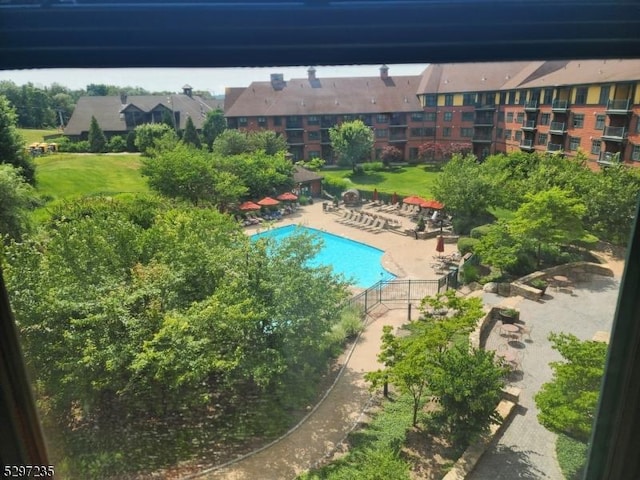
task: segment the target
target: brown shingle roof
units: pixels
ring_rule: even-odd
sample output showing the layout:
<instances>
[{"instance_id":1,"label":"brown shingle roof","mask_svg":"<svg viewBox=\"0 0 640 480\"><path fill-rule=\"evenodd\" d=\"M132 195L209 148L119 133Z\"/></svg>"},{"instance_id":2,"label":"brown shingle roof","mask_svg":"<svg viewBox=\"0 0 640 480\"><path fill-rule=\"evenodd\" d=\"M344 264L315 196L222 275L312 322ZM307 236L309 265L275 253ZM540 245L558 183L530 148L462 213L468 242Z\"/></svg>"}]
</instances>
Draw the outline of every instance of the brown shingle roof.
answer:
<instances>
[{"instance_id":1,"label":"brown shingle roof","mask_svg":"<svg viewBox=\"0 0 640 480\"><path fill-rule=\"evenodd\" d=\"M324 177L310 170L304 168L297 165L294 165L293 179L295 183L303 183L310 182L318 180L322 180Z\"/></svg>"},{"instance_id":2,"label":"brown shingle roof","mask_svg":"<svg viewBox=\"0 0 640 480\"><path fill-rule=\"evenodd\" d=\"M417 92L418 94L431 93L456 93L486 91L496 91L501 89L505 83L522 71L530 62L488 62L486 63L468 63L434 64L428 66L423 73Z\"/></svg>"},{"instance_id":3,"label":"brown shingle roof","mask_svg":"<svg viewBox=\"0 0 640 480\"><path fill-rule=\"evenodd\" d=\"M170 95L142 95L127 96L125 105L121 104L121 96L94 96L82 97L78 100L72 116L64 131L66 135L80 135L84 132L88 132L92 115L96 118L102 130L106 132L120 132L124 133L127 131L124 117L121 113L125 107L135 107L144 112L149 112L156 108L160 105L168 109L180 112L180 123L177 128L185 128L187 117L191 117L196 128L200 129L206 117L207 112L212 110L212 106L197 96L190 97L183 94L174 94ZM211 103L219 105L219 100Z\"/></svg>"},{"instance_id":4,"label":"brown shingle roof","mask_svg":"<svg viewBox=\"0 0 640 480\"><path fill-rule=\"evenodd\" d=\"M379 77L323 78L311 81L307 79L292 79L285 82L284 88L276 91L270 82L254 82L241 93L234 102L229 101L225 115L229 117L252 116L311 115L322 115L393 112L416 112L423 111L416 96L420 76L397 76L384 80Z\"/></svg>"},{"instance_id":5,"label":"brown shingle roof","mask_svg":"<svg viewBox=\"0 0 640 480\"><path fill-rule=\"evenodd\" d=\"M544 75L540 75L521 84L520 88L531 88L547 86L577 85L584 84L597 84L615 82L636 81L640 80L640 60L582 60L578 61L567 61L563 65Z\"/></svg>"}]
</instances>

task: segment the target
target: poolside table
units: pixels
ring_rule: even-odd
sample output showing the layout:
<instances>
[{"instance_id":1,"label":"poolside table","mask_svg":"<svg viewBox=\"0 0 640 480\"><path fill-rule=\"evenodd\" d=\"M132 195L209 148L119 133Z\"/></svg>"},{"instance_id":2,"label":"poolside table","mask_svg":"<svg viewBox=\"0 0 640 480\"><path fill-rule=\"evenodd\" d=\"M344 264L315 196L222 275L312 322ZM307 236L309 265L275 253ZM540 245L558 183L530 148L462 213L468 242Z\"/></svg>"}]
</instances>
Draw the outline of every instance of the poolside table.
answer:
<instances>
[{"instance_id":1,"label":"poolside table","mask_svg":"<svg viewBox=\"0 0 640 480\"><path fill-rule=\"evenodd\" d=\"M517 339L519 337L520 329L517 325L513 324L503 324L500 328L501 333L502 332L506 332L507 336L511 338Z\"/></svg>"}]
</instances>

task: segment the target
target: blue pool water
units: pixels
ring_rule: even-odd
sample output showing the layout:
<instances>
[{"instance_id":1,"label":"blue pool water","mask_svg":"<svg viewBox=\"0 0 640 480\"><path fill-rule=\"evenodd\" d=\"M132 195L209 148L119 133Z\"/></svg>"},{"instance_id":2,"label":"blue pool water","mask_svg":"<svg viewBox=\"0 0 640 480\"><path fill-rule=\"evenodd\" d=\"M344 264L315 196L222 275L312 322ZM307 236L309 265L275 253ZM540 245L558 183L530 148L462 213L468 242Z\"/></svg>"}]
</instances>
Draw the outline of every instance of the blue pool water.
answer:
<instances>
[{"instance_id":1,"label":"blue pool water","mask_svg":"<svg viewBox=\"0 0 640 480\"><path fill-rule=\"evenodd\" d=\"M396 277L381 266L381 259L384 252L371 246L312 228L291 225L277 228L253 235L251 239L272 238L279 242L284 240L295 232L303 232L317 235L323 242L322 248L313 261L313 265L325 265L332 266L335 272L343 275L348 279L352 279L356 287L367 288L381 280L389 280Z\"/></svg>"}]
</instances>

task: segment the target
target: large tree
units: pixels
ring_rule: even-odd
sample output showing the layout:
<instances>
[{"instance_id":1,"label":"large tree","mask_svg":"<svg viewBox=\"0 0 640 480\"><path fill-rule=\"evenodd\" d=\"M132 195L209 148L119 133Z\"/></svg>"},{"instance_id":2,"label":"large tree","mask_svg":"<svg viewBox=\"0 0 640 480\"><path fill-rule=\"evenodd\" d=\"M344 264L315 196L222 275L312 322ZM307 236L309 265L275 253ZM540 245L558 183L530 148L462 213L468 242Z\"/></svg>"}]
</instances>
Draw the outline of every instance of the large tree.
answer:
<instances>
[{"instance_id":1,"label":"large tree","mask_svg":"<svg viewBox=\"0 0 640 480\"><path fill-rule=\"evenodd\" d=\"M330 129L329 134L333 151L338 155L340 164L352 166L355 169L357 163L370 159L374 143L374 137L372 129L359 120L349 122L345 122Z\"/></svg>"},{"instance_id":2,"label":"large tree","mask_svg":"<svg viewBox=\"0 0 640 480\"><path fill-rule=\"evenodd\" d=\"M35 205L37 197L33 188L27 183L16 168L8 164L0 164L0 237L8 236L9 238L20 239L23 233L27 232L29 225L29 219L28 210Z\"/></svg>"},{"instance_id":3,"label":"large tree","mask_svg":"<svg viewBox=\"0 0 640 480\"><path fill-rule=\"evenodd\" d=\"M151 156L155 148L157 148L158 144L163 142L172 145L177 142L177 137L174 130L165 124L159 123L161 124L143 124L135 128L135 146L144 156Z\"/></svg>"},{"instance_id":4,"label":"large tree","mask_svg":"<svg viewBox=\"0 0 640 480\"><path fill-rule=\"evenodd\" d=\"M199 148L201 147L201 141L192 119L188 116L186 123L184 133L182 137L182 141L187 144Z\"/></svg>"},{"instance_id":5,"label":"large tree","mask_svg":"<svg viewBox=\"0 0 640 480\"><path fill-rule=\"evenodd\" d=\"M93 153L103 153L107 151L107 141L106 137L104 133L100 127L98 122L96 118L92 115L88 135L89 151Z\"/></svg>"},{"instance_id":6,"label":"large tree","mask_svg":"<svg viewBox=\"0 0 640 480\"><path fill-rule=\"evenodd\" d=\"M227 128L226 121L224 117L224 112L219 109L209 111L203 125L202 132L203 141L209 150L211 150L214 142L219 135Z\"/></svg>"},{"instance_id":7,"label":"large tree","mask_svg":"<svg viewBox=\"0 0 640 480\"><path fill-rule=\"evenodd\" d=\"M24 141L17 130L16 125L17 117L15 111L5 96L0 96L0 163L10 164L19 169L24 178L31 184L35 183L35 166L26 155L24 147Z\"/></svg>"}]
</instances>

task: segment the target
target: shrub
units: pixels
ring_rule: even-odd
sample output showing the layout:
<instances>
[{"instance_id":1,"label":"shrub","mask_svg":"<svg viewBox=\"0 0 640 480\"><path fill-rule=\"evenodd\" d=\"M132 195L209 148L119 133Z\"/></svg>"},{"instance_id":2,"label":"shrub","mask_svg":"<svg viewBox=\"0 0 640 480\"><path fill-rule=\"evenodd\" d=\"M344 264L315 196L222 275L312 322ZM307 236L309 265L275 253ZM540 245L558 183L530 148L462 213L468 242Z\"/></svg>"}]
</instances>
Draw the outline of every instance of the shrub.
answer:
<instances>
[{"instance_id":1,"label":"shrub","mask_svg":"<svg viewBox=\"0 0 640 480\"><path fill-rule=\"evenodd\" d=\"M383 162L370 162L362 164L362 169L366 172L376 172L385 170L385 166L384 166Z\"/></svg>"},{"instance_id":2,"label":"shrub","mask_svg":"<svg viewBox=\"0 0 640 480\"><path fill-rule=\"evenodd\" d=\"M467 253L473 253L475 246L479 243L479 239L465 237L458 240L457 246L459 251L461 255L465 255Z\"/></svg>"},{"instance_id":3,"label":"shrub","mask_svg":"<svg viewBox=\"0 0 640 480\"><path fill-rule=\"evenodd\" d=\"M503 281L504 279L504 274L498 270L495 270L484 276L479 279L479 283L483 284L495 282L498 283Z\"/></svg>"},{"instance_id":4,"label":"shrub","mask_svg":"<svg viewBox=\"0 0 640 480\"><path fill-rule=\"evenodd\" d=\"M108 151L116 153L125 152L127 147L125 139L121 136L114 136L109 139L108 146Z\"/></svg>"},{"instance_id":5,"label":"shrub","mask_svg":"<svg viewBox=\"0 0 640 480\"><path fill-rule=\"evenodd\" d=\"M470 264L466 264L462 267L461 274L463 283L468 284L468 283L477 282L479 278L479 266Z\"/></svg>"},{"instance_id":6,"label":"shrub","mask_svg":"<svg viewBox=\"0 0 640 480\"><path fill-rule=\"evenodd\" d=\"M588 445L563 434L559 434L556 441L556 452L559 466L566 479L571 480L577 480L581 478L586 464Z\"/></svg>"},{"instance_id":7,"label":"shrub","mask_svg":"<svg viewBox=\"0 0 640 480\"><path fill-rule=\"evenodd\" d=\"M324 186L326 190L333 194L333 191L337 192L341 192L347 190L351 184L347 180L343 178L331 177L325 177L323 181Z\"/></svg>"},{"instance_id":8,"label":"shrub","mask_svg":"<svg viewBox=\"0 0 640 480\"><path fill-rule=\"evenodd\" d=\"M476 238L478 239L486 235L492 227L492 224L485 224L487 225L482 225L474 228L470 230L470 235L472 238Z\"/></svg>"},{"instance_id":9,"label":"shrub","mask_svg":"<svg viewBox=\"0 0 640 480\"><path fill-rule=\"evenodd\" d=\"M58 149L60 152L77 153L85 153L89 152L89 141L73 141L67 138L58 140Z\"/></svg>"},{"instance_id":10,"label":"shrub","mask_svg":"<svg viewBox=\"0 0 640 480\"><path fill-rule=\"evenodd\" d=\"M300 197L299 195L298 201L302 206L307 205L310 203L310 198L302 195Z\"/></svg>"}]
</instances>

